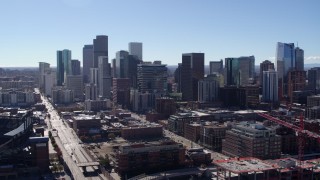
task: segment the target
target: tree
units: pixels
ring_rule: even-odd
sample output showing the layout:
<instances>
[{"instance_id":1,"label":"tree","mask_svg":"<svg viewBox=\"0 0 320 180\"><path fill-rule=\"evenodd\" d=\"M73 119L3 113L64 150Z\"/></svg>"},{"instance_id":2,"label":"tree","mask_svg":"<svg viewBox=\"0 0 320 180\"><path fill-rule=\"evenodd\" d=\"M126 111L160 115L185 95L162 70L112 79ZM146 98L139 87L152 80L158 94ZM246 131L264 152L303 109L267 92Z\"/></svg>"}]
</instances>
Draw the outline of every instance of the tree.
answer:
<instances>
[{"instance_id":1,"label":"tree","mask_svg":"<svg viewBox=\"0 0 320 180\"><path fill-rule=\"evenodd\" d=\"M113 133L109 133L108 136L108 138L113 140L114 138L115 140L115 134Z\"/></svg>"},{"instance_id":2,"label":"tree","mask_svg":"<svg viewBox=\"0 0 320 180\"><path fill-rule=\"evenodd\" d=\"M63 165L58 165L58 168L59 172L63 171L64 168Z\"/></svg>"},{"instance_id":3,"label":"tree","mask_svg":"<svg viewBox=\"0 0 320 180\"><path fill-rule=\"evenodd\" d=\"M110 160L108 154L105 154L105 157L100 156L98 159L99 159L100 166L101 165L105 167L110 167Z\"/></svg>"},{"instance_id":4,"label":"tree","mask_svg":"<svg viewBox=\"0 0 320 180\"><path fill-rule=\"evenodd\" d=\"M50 169L54 172L55 172L59 169L58 168L57 164L53 164L52 168Z\"/></svg>"}]
</instances>

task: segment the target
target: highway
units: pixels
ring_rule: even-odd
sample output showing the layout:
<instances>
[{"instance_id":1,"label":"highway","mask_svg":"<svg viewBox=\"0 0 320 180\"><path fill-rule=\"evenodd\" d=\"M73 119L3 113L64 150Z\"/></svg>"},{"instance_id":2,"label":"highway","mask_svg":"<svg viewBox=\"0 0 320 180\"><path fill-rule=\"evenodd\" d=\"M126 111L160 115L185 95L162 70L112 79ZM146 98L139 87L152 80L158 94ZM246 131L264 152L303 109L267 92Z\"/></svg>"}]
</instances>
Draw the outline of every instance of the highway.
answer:
<instances>
[{"instance_id":1,"label":"highway","mask_svg":"<svg viewBox=\"0 0 320 180\"><path fill-rule=\"evenodd\" d=\"M74 129L69 128L67 124L62 120L57 112L48 100L47 98L42 95L41 94L41 98L43 103L46 107L51 118L50 118L48 126L49 130L56 130L59 137L55 137L56 141L62 152L63 156L63 157L71 172L74 178L75 179L80 180L85 179L102 179L98 177L100 176L89 177L85 178L83 174L80 169L77 165L77 163L82 163L91 162L93 161L83 148L81 144L78 144L81 142L78 137L73 130ZM38 88L35 92L39 92Z\"/></svg>"}]
</instances>

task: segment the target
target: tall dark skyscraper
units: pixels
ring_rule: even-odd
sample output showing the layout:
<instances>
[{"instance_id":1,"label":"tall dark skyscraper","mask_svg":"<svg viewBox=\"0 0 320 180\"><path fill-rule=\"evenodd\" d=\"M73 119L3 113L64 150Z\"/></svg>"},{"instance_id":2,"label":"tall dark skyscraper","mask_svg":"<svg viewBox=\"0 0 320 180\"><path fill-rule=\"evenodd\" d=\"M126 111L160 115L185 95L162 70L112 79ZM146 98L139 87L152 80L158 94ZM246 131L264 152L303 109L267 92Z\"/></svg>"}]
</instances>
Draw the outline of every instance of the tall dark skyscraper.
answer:
<instances>
[{"instance_id":1,"label":"tall dark skyscraper","mask_svg":"<svg viewBox=\"0 0 320 180\"><path fill-rule=\"evenodd\" d=\"M116 71L115 71L117 79L118 78L128 78L128 68L129 70L128 62L128 58L129 52L122 50L117 52L116 53Z\"/></svg>"},{"instance_id":2,"label":"tall dark skyscraper","mask_svg":"<svg viewBox=\"0 0 320 180\"><path fill-rule=\"evenodd\" d=\"M93 66L94 68L98 68L98 60L99 56L107 56L108 58L108 36L104 35L99 35L95 37L97 38L93 40Z\"/></svg>"},{"instance_id":3,"label":"tall dark skyscraper","mask_svg":"<svg viewBox=\"0 0 320 180\"><path fill-rule=\"evenodd\" d=\"M93 45L84 45L83 50L83 71L84 83L88 83L90 78L90 68L94 67L93 66Z\"/></svg>"},{"instance_id":4,"label":"tall dark skyscraper","mask_svg":"<svg viewBox=\"0 0 320 180\"><path fill-rule=\"evenodd\" d=\"M295 50L295 54L296 62L295 67L296 65L296 70L303 71L304 71L304 50L299 48L300 47L296 47Z\"/></svg>"},{"instance_id":5,"label":"tall dark skyscraper","mask_svg":"<svg viewBox=\"0 0 320 180\"><path fill-rule=\"evenodd\" d=\"M71 71L71 51L66 49L65 49L61 51L57 51L57 84L58 86L62 86L66 79L66 77Z\"/></svg>"},{"instance_id":6,"label":"tall dark skyscraper","mask_svg":"<svg viewBox=\"0 0 320 180\"><path fill-rule=\"evenodd\" d=\"M204 78L204 53L188 53L186 54L182 54L182 62L180 72L180 84L182 95L182 99L186 101L197 101L198 99L198 81Z\"/></svg>"},{"instance_id":7,"label":"tall dark skyscraper","mask_svg":"<svg viewBox=\"0 0 320 180\"><path fill-rule=\"evenodd\" d=\"M286 79L287 76L290 69L291 70L295 68L296 61L294 43L283 43L279 42L277 43L276 56L276 67L278 74L278 78L281 79Z\"/></svg>"},{"instance_id":8,"label":"tall dark skyscraper","mask_svg":"<svg viewBox=\"0 0 320 180\"><path fill-rule=\"evenodd\" d=\"M57 72L56 70L57 75L56 80L57 78L57 86L62 86L62 85L64 81L64 65L62 55L62 51L57 51Z\"/></svg>"},{"instance_id":9,"label":"tall dark skyscraper","mask_svg":"<svg viewBox=\"0 0 320 180\"><path fill-rule=\"evenodd\" d=\"M108 61L108 57L104 56L100 56L98 60L99 63L98 64L99 82L98 89L99 87L99 96L105 98L111 98L111 82L112 84L111 75L111 66L109 62Z\"/></svg>"},{"instance_id":10,"label":"tall dark skyscraper","mask_svg":"<svg viewBox=\"0 0 320 180\"><path fill-rule=\"evenodd\" d=\"M316 92L319 92L320 88L320 67L314 67L308 70L308 89L312 90Z\"/></svg>"},{"instance_id":11,"label":"tall dark skyscraper","mask_svg":"<svg viewBox=\"0 0 320 180\"><path fill-rule=\"evenodd\" d=\"M245 85L249 84L250 80L254 78L254 71L255 57L253 56L242 56L244 57L234 58L225 58L225 66L227 71L226 76L226 85L234 85L238 86Z\"/></svg>"},{"instance_id":12,"label":"tall dark skyscraper","mask_svg":"<svg viewBox=\"0 0 320 180\"><path fill-rule=\"evenodd\" d=\"M294 70L296 67L295 47L294 43L283 43L279 42L277 43L276 54L276 69L278 73L279 83L279 88L281 89L279 92L279 97L281 98L285 95L287 95L288 89L288 73L290 70Z\"/></svg>"},{"instance_id":13,"label":"tall dark skyscraper","mask_svg":"<svg viewBox=\"0 0 320 180\"><path fill-rule=\"evenodd\" d=\"M74 75L81 75L80 62L79 60L71 60L71 73L69 74Z\"/></svg>"},{"instance_id":14,"label":"tall dark skyscraper","mask_svg":"<svg viewBox=\"0 0 320 180\"><path fill-rule=\"evenodd\" d=\"M128 55L128 78L130 78L130 86L134 88L137 88L137 69L138 63L139 65L142 61L138 59L138 57L134 55Z\"/></svg>"}]
</instances>

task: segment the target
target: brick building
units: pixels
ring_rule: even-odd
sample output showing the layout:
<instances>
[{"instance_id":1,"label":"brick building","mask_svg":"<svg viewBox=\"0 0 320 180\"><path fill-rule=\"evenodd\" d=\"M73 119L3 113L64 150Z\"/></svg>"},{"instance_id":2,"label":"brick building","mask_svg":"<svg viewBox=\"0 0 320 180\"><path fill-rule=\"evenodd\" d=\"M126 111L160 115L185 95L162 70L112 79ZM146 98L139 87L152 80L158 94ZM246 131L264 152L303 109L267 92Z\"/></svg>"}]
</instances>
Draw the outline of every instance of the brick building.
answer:
<instances>
[{"instance_id":1,"label":"brick building","mask_svg":"<svg viewBox=\"0 0 320 180\"><path fill-rule=\"evenodd\" d=\"M176 105L174 99L170 98L167 98L164 97L156 99L156 105L155 109L157 113L165 115L164 116L164 118L169 118L169 116L175 114L176 110Z\"/></svg>"},{"instance_id":2,"label":"brick building","mask_svg":"<svg viewBox=\"0 0 320 180\"><path fill-rule=\"evenodd\" d=\"M47 172L49 169L49 164L50 166L49 159L49 148L48 144L49 138L47 137L30 137L29 140L31 147L32 160L33 164L39 168L40 170L40 172Z\"/></svg>"},{"instance_id":3,"label":"brick building","mask_svg":"<svg viewBox=\"0 0 320 180\"><path fill-rule=\"evenodd\" d=\"M73 123L73 128L75 132L79 135L95 134L100 133L101 127L101 118L94 115L88 115L80 114L80 115L72 117Z\"/></svg>"},{"instance_id":4,"label":"brick building","mask_svg":"<svg viewBox=\"0 0 320 180\"><path fill-rule=\"evenodd\" d=\"M306 71L302 71L295 70L288 72L288 95L290 98L291 103L293 100L293 91L300 91L305 89L306 85Z\"/></svg>"},{"instance_id":5,"label":"brick building","mask_svg":"<svg viewBox=\"0 0 320 180\"><path fill-rule=\"evenodd\" d=\"M130 105L130 79L128 78L113 78L113 102L124 106L129 107Z\"/></svg>"},{"instance_id":6,"label":"brick building","mask_svg":"<svg viewBox=\"0 0 320 180\"><path fill-rule=\"evenodd\" d=\"M218 124L206 124L208 125L201 126L200 133L200 144L205 147L212 150L219 152L223 151L222 150L222 141L225 137L227 126Z\"/></svg>"},{"instance_id":7,"label":"brick building","mask_svg":"<svg viewBox=\"0 0 320 180\"><path fill-rule=\"evenodd\" d=\"M157 125L151 126L147 125L149 126L128 127L122 128L121 131L121 137L125 139L138 139L155 138L159 138L163 136L163 130L161 125Z\"/></svg>"},{"instance_id":8,"label":"brick building","mask_svg":"<svg viewBox=\"0 0 320 180\"><path fill-rule=\"evenodd\" d=\"M197 123L190 123L192 124L187 124L183 127L185 128L184 131L184 137L189 140L197 143L199 141L200 137L200 131L201 125Z\"/></svg>"},{"instance_id":9,"label":"brick building","mask_svg":"<svg viewBox=\"0 0 320 180\"><path fill-rule=\"evenodd\" d=\"M232 129L227 131L225 139L222 143L222 153L232 157L255 157L263 159L270 159L279 158L281 154L281 141L280 137L276 133L275 129L268 128L260 124L254 123L243 122L234 126Z\"/></svg>"},{"instance_id":10,"label":"brick building","mask_svg":"<svg viewBox=\"0 0 320 180\"><path fill-rule=\"evenodd\" d=\"M179 114L172 115L169 117L168 122L168 130L175 133L179 135L184 135L184 131L185 127L186 124L190 124L190 122L197 122L201 119L200 118L199 116L195 116L195 114L191 113L177 113Z\"/></svg>"},{"instance_id":11,"label":"brick building","mask_svg":"<svg viewBox=\"0 0 320 180\"><path fill-rule=\"evenodd\" d=\"M119 150L117 151L116 158L116 170L119 174L123 175L130 172L138 173L145 173L151 170L164 170L184 165L185 161L185 149L182 145L177 143L173 141L165 141L161 142L152 142L137 144L131 144L123 145L119 146Z\"/></svg>"}]
</instances>

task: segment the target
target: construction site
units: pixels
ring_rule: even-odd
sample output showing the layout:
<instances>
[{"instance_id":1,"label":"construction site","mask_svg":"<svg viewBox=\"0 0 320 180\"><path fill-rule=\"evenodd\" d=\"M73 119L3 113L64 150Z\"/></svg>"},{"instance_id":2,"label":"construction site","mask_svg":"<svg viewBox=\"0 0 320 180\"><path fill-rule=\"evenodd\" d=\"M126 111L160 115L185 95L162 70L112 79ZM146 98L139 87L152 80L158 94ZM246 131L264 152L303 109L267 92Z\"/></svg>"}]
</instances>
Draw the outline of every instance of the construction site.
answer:
<instances>
[{"instance_id":1,"label":"construction site","mask_svg":"<svg viewBox=\"0 0 320 180\"><path fill-rule=\"evenodd\" d=\"M305 160L304 147L306 138L311 138L317 140L319 143L320 137L316 132L309 131L304 128L304 121L303 116L299 116L301 118L294 123L282 120L264 113L258 113L258 115L270 121L288 128L293 130L298 136L298 158L281 158L270 160L263 160L256 158L249 157L241 158L238 157L220 160L213 161L213 164L217 166L217 170L215 174L215 179L233 179L272 180L280 180L295 179L300 180L309 179L311 180L316 179L320 179L320 159Z\"/></svg>"},{"instance_id":2,"label":"construction site","mask_svg":"<svg viewBox=\"0 0 320 180\"><path fill-rule=\"evenodd\" d=\"M303 161L300 161L296 159L290 158L271 160L259 160L261 159L246 157L248 158L232 158L224 160L217 160L212 162L217 166L217 170L214 179L227 179L233 180L237 179L262 180L273 180L302 179L306 179L311 180L320 178L320 159L316 159Z\"/></svg>"}]
</instances>

